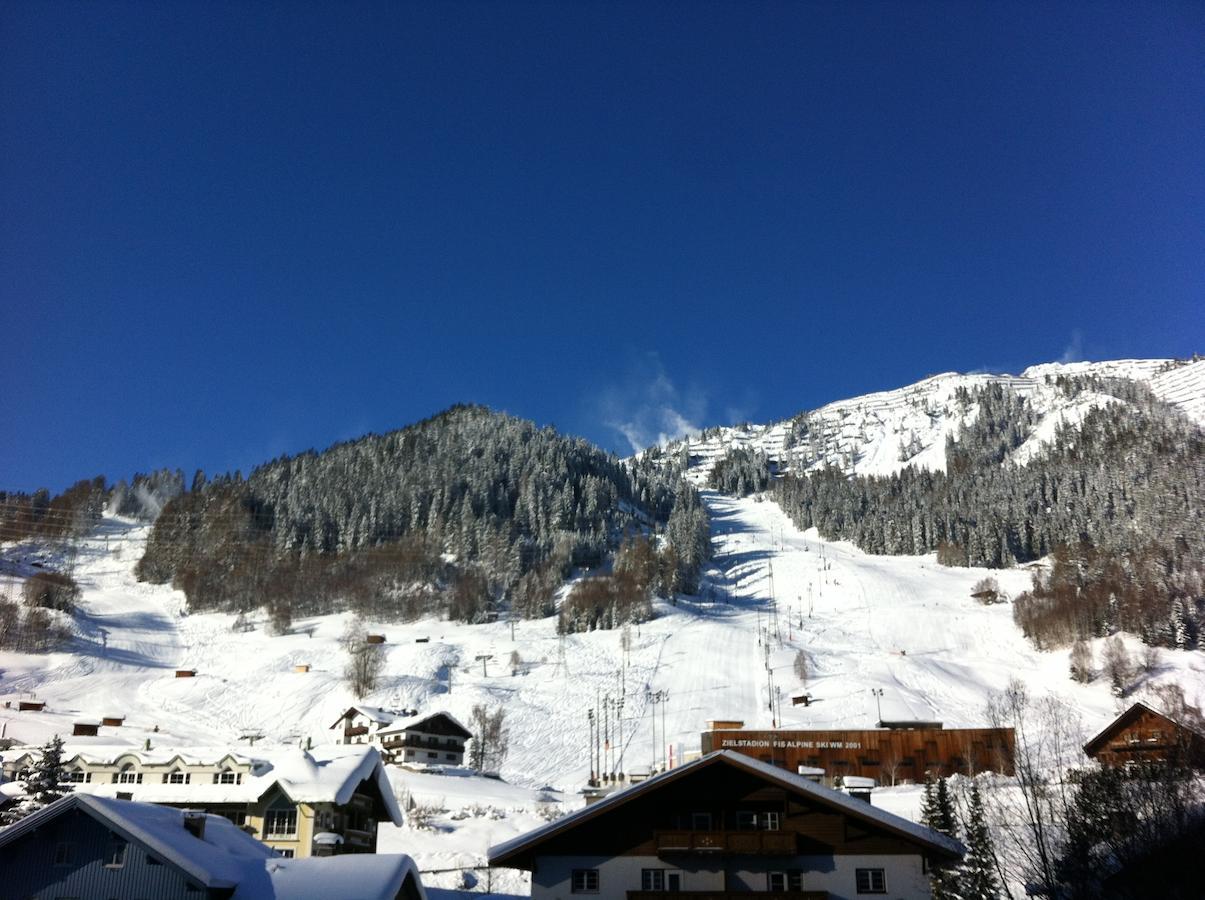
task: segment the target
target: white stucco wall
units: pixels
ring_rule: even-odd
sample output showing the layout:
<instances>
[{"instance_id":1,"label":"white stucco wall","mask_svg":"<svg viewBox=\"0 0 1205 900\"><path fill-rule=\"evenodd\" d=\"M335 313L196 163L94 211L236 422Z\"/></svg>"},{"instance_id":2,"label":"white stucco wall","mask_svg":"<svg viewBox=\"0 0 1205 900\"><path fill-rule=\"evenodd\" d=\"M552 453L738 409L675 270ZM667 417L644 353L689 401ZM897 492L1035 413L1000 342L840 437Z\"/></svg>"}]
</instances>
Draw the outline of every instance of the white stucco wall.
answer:
<instances>
[{"instance_id":1,"label":"white stucco wall","mask_svg":"<svg viewBox=\"0 0 1205 900\"><path fill-rule=\"evenodd\" d=\"M657 868L681 872L683 892L725 890L725 866L727 870L727 891L765 892L768 888L767 872L803 869L803 890L827 891L831 900L866 900L871 897L891 900L929 900L931 893L920 855L841 855L837 856L743 857L738 860L686 855L669 861L656 857L585 857L539 856L532 879L532 900L625 900L627 891L640 891L642 886L642 868ZM857 895L855 870L859 868L883 868L887 890L885 894ZM599 893L589 895L573 894L571 890L572 869L595 868L599 870Z\"/></svg>"}]
</instances>

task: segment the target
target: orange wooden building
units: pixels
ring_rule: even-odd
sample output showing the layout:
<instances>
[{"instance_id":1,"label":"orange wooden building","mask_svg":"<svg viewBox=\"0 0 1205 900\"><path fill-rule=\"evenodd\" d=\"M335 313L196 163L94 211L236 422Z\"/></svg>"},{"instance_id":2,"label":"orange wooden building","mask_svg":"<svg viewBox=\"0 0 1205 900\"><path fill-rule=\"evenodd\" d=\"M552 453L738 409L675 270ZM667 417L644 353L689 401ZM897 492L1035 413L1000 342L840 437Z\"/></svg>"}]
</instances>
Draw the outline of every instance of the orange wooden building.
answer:
<instances>
[{"instance_id":1,"label":"orange wooden building","mask_svg":"<svg viewBox=\"0 0 1205 900\"><path fill-rule=\"evenodd\" d=\"M940 723L894 723L894 727L858 730L744 730L742 722L712 721L702 736L702 754L723 749L733 750L797 773L800 767L824 770L824 780L830 783L839 776L873 777L880 785L909 781L924 781L927 773L942 776L990 771L1013 775L1014 731L1010 728L943 728Z\"/></svg>"},{"instance_id":2,"label":"orange wooden building","mask_svg":"<svg viewBox=\"0 0 1205 900\"><path fill-rule=\"evenodd\" d=\"M1198 769L1205 769L1205 734L1189 725L1175 720L1142 702L1136 702L1084 746L1084 753L1104 766L1119 767L1144 763L1160 763L1170 760L1183 763Z\"/></svg>"}]
</instances>

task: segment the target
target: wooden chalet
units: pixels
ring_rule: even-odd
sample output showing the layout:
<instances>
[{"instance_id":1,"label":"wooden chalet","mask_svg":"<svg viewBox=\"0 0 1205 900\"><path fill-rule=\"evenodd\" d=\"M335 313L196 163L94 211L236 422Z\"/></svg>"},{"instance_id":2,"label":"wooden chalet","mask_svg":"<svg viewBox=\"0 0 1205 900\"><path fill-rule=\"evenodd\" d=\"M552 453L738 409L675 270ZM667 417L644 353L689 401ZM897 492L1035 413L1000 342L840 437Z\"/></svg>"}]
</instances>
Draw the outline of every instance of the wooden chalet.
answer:
<instances>
[{"instance_id":1,"label":"wooden chalet","mask_svg":"<svg viewBox=\"0 0 1205 900\"><path fill-rule=\"evenodd\" d=\"M378 735L381 730L393 723L401 717L414 714L414 710L398 710L362 705L356 705L348 709L332 724L331 729L341 732L335 739L336 743L344 744L379 743Z\"/></svg>"},{"instance_id":2,"label":"wooden chalet","mask_svg":"<svg viewBox=\"0 0 1205 900\"><path fill-rule=\"evenodd\" d=\"M1013 728L943 729L941 722L883 722L884 728L857 730L744 730L741 721L710 721L710 730L702 734L701 747L703 754L718 750L733 750L792 772L823 770L827 784L848 776L875 779L880 785L907 781L923 782L928 774L943 776L991 771L1012 776L1015 739Z\"/></svg>"},{"instance_id":3,"label":"wooden chalet","mask_svg":"<svg viewBox=\"0 0 1205 900\"><path fill-rule=\"evenodd\" d=\"M1140 701L1133 704L1083 747L1085 754L1105 766L1123 767L1154 763L1174 762L1205 770L1205 733L1182 722L1177 721Z\"/></svg>"},{"instance_id":4,"label":"wooden chalet","mask_svg":"<svg viewBox=\"0 0 1205 900\"><path fill-rule=\"evenodd\" d=\"M960 842L767 763L730 751L718 751L608 796L571 814L489 850L489 864L532 871L531 900L549 900L583 892L615 900L739 900L756 896L765 900L831 900L866 893L915 898L930 897L927 861L958 862L965 851Z\"/></svg>"},{"instance_id":5,"label":"wooden chalet","mask_svg":"<svg viewBox=\"0 0 1205 900\"><path fill-rule=\"evenodd\" d=\"M472 738L472 733L450 714L442 711L423 716L418 715L400 719L381 729L379 735L382 751L394 762L432 765L463 766L466 742Z\"/></svg>"}]
</instances>

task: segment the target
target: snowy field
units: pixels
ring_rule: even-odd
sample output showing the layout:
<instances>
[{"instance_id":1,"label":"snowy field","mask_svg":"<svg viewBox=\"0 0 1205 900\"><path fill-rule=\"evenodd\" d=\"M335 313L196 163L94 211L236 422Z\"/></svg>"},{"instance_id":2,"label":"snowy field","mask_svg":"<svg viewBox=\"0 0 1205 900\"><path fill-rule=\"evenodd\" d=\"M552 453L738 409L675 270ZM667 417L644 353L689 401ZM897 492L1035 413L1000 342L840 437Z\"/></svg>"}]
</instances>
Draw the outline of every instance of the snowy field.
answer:
<instances>
[{"instance_id":1,"label":"snowy field","mask_svg":"<svg viewBox=\"0 0 1205 900\"><path fill-rule=\"evenodd\" d=\"M1080 710L1088 733L1104 725L1120 709L1103 680L1080 686L1069 680L1066 651L1036 652L1017 632L1009 604L982 606L970 598L973 584L988 574L997 578L1005 592L1018 593L1029 581L1027 572L951 569L936 564L933 557L876 557L796 529L773 502L705 494L713 522L714 562L699 598L657 603L657 618L634 629L626 668L618 630L557 637L554 619L466 626L432 619L409 623L371 623L387 636L387 674L380 689L364 701L373 705L447 710L466 721L475 703L506 708L511 750L501 770L504 780L394 771L397 790L432 810L430 829L408 828L382 835L382 849L414 853L424 870L475 865L491 845L542 822L541 812L553 805L571 809L588 774L588 710L602 696L625 699L613 767L629 772L697 750L707 719L741 718L751 728L774 723L763 642L768 632L772 632L771 585L777 602L778 634L769 633L773 685L783 691L782 726L868 728L880 718L872 689L880 689L883 718L938 719L951 727L983 724L988 693L1003 688L1013 675L1039 696L1057 692ZM270 637L263 628L235 634L229 614L183 615L183 596L167 587L139 584L132 574L149 530L144 525L108 518L86 542L76 571L83 590L78 637L66 651L47 655L0 654L0 726L7 737L38 744L79 718L125 715L123 727L74 741L140 745L150 739L154 747L245 743L246 735L259 734L262 744L320 743L333 739L330 727L354 700L341 679L346 653L338 645L347 617L339 615L296 622L292 634ZM1157 681L1179 681L1192 701L1205 702L1205 654L1163 650ZM808 707L791 707L788 697L801 687L792 670L798 649L807 650L812 671L807 688L817 701ZM883 805L914 816L916 804L908 788ZM14 711L18 697L36 697L47 702L46 711ZM654 746L650 690L669 694L658 710ZM434 876L434 883L455 888L460 875ZM176 668L196 668L195 679L175 679ZM523 661L515 675L507 662L517 650ZM9 561L20 557L23 548L7 548ZM311 671L297 674L295 664L310 663Z\"/></svg>"}]
</instances>

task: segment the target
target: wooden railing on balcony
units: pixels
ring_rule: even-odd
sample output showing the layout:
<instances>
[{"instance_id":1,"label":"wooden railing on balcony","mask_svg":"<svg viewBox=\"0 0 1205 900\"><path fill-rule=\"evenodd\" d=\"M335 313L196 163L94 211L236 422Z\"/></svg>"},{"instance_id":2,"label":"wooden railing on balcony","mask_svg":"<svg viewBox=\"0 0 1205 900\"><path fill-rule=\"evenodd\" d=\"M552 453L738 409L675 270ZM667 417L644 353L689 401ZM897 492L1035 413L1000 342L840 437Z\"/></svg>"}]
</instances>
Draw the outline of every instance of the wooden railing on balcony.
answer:
<instances>
[{"instance_id":1,"label":"wooden railing on balcony","mask_svg":"<svg viewBox=\"0 0 1205 900\"><path fill-rule=\"evenodd\" d=\"M795 854L797 845L794 833L771 831L657 831L655 837L659 853L687 852L692 853L773 854Z\"/></svg>"},{"instance_id":2,"label":"wooden railing on balcony","mask_svg":"<svg viewBox=\"0 0 1205 900\"><path fill-rule=\"evenodd\" d=\"M344 733L346 737L360 736L367 734L369 730L367 726L352 726L345 728Z\"/></svg>"},{"instance_id":3,"label":"wooden railing on balcony","mask_svg":"<svg viewBox=\"0 0 1205 900\"><path fill-rule=\"evenodd\" d=\"M459 753L463 753L463 746L458 744L446 743L436 739L405 735L390 735L382 739L382 746L387 749L414 748Z\"/></svg>"},{"instance_id":4,"label":"wooden railing on balcony","mask_svg":"<svg viewBox=\"0 0 1205 900\"><path fill-rule=\"evenodd\" d=\"M825 891L805 891L787 892L749 891L728 891L705 892L683 891L679 892L633 891L626 892L627 900L829 900L829 894Z\"/></svg>"}]
</instances>

